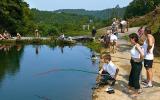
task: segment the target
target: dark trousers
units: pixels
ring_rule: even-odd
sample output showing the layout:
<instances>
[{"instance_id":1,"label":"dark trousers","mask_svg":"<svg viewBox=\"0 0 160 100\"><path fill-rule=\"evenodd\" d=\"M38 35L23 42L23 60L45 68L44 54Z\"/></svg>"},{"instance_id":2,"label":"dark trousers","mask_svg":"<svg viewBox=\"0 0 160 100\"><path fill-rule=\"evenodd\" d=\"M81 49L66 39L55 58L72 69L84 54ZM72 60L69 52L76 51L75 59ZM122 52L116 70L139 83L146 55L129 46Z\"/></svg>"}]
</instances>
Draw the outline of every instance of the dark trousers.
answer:
<instances>
[{"instance_id":1,"label":"dark trousers","mask_svg":"<svg viewBox=\"0 0 160 100\"><path fill-rule=\"evenodd\" d=\"M131 71L129 77L129 86L134 87L136 89L140 89L140 85L139 80L140 76L139 78L142 68L142 62L135 62L132 60L130 61L131 65Z\"/></svg>"},{"instance_id":2,"label":"dark trousers","mask_svg":"<svg viewBox=\"0 0 160 100\"><path fill-rule=\"evenodd\" d=\"M109 80L112 81L111 87L112 85L113 87L116 81L115 79L111 77L109 73L105 71L102 72L102 77L101 82L107 83Z\"/></svg>"}]
</instances>

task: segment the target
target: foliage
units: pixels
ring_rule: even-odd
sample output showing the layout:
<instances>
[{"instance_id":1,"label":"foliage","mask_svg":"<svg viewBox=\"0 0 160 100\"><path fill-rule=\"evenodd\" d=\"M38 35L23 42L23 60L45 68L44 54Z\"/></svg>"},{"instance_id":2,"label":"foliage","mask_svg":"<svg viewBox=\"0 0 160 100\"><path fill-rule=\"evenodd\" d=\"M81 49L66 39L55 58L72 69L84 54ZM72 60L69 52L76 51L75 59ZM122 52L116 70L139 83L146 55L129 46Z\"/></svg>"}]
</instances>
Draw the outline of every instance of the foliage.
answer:
<instances>
[{"instance_id":1,"label":"foliage","mask_svg":"<svg viewBox=\"0 0 160 100\"><path fill-rule=\"evenodd\" d=\"M95 51L99 53L100 53L102 47L101 43L93 41L93 42L84 43L84 45L88 47L89 48L90 48Z\"/></svg>"},{"instance_id":2,"label":"foliage","mask_svg":"<svg viewBox=\"0 0 160 100\"><path fill-rule=\"evenodd\" d=\"M30 20L32 16L31 17L30 9L28 7L29 5L25 2L22 0L1 0L0 3L0 30L2 33L5 29L6 30L12 34L13 35L14 35L18 32L22 33L26 33L31 30L34 25L33 24Z\"/></svg>"},{"instance_id":3,"label":"foliage","mask_svg":"<svg viewBox=\"0 0 160 100\"><path fill-rule=\"evenodd\" d=\"M126 17L124 18L131 18L136 16L140 16L150 12L154 10L156 7L156 6L160 4L160 0L133 0L129 5L128 7L127 5L126 11L124 16Z\"/></svg>"},{"instance_id":4,"label":"foliage","mask_svg":"<svg viewBox=\"0 0 160 100\"><path fill-rule=\"evenodd\" d=\"M68 35L77 35L86 33L87 35L90 31L91 30L86 31L88 30L83 31L82 26L88 24L92 25L90 26L93 27L91 26L96 24L92 23L89 22L90 18L95 19L93 20L97 21L99 20L92 18L94 17L88 16L74 14L62 13L57 13L49 11L40 11L36 9L32 9L32 13L34 13L34 17L33 19L34 23L36 23L38 30L39 28L40 34L43 34L44 36L49 35L58 35L62 33L64 33Z\"/></svg>"},{"instance_id":5,"label":"foliage","mask_svg":"<svg viewBox=\"0 0 160 100\"><path fill-rule=\"evenodd\" d=\"M120 8L118 4L115 8L113 8L102 10L89 11L84 9L62 9L54 11L54 12L58 13L62 12L60 13L64 12L62 13L67 13L81 15L94 16L94 17L102 20L106 20L113 17L118 17L116 16L123 18L125 11L126 8L124 7L125 8Z\"/></svg>"}]
</instances>

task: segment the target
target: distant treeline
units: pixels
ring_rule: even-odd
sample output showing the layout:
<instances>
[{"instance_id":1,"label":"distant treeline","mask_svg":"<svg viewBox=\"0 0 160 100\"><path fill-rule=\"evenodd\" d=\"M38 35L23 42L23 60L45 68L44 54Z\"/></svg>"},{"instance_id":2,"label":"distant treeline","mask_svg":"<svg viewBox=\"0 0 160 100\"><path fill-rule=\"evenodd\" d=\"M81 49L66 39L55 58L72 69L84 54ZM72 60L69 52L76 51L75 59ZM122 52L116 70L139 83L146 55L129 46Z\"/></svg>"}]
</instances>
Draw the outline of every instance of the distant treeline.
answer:
<instances>
[{"instance_id":1,"label":"distant treeline","mask_svg":"<svg viewBox=\"0 0 160 100\"><path fill-rule=\"evenodd\" d=\"M97 27L95 28L101 28L110 25L112 21L112 18L115 17L123 18L125 12L125 8L120 8L118 4L115 8L98 11L87 11L83 9L66 9L54 11L40 11L36 9L33 9L31 10L34 15L34 20L33 20L36 24L40 30L41 33L43 33L43 35L48 35L46 34L53 35L58 35L61 33L69 34L70 35L74 35L85 34L89 33L93 26ZM85 32L82 28L83 25L87 25L88 23L90 26L90 30L86 31Z\"/></svg>"},{"instance_id":2,"label":"distant treeline","mask_svg":"<svg viewBox=\"0 0 160 100\"><path fill-rule=\"evenodd\" d=\"M126 7L122 8L118 7L120 6L118 5L114 8L113 8L102 10L89 11L84 9L62 9L54 11L55 12L60 13L61 12L75 14L80 15L84 15L93 16L100 19L104 20L109 19L115 17L123 18L124 16L124 12L125 14Z\"/></svg>"},{"instance_id":3,"label":"distant treeline","mask_svg":"<svg viewBox=\"0 0 160 100\"><path fill-rule=\"evenodd\" d=\"M18 32L23 35L33 35L35 29L38 29L41 34L45 36L48 35L56 35L62 33L62 32L67 33L75 33L75 36L79 32L85 33L82 29L82 25L89 24L90 24L91 27L94 26L97 28L106 27L104 26L110 25L112 17L116 17L123 18L123 15L126 19L131 18L137 16L141 16L149 12L155 10L156 6L160 4L160 0L133 0L127 7L121 8L120 8L118 4L115 8L102 10L93 11L89 11L82 9L65 9L54 11L41 11L34 9L29 9L29 5L23 0L1 0L0 3L0 33L4 32L6 30L13 35L14 35Z\"/></svg>"},{"instance_id":4,"label":"distant treeline","mask_svg":"<svg viewBox=\"0 0 160 100\"><path fill-rule=\"evenodd\" d=\"M88 11L81 9L71 9L52 11L40 11L36 9L29 9L29 5L23 0L1 0L0 3L0 33L2 33L6 30L7 31L12 35L16 35L16 33L19 33L24 36L30 35L34 35L34 32L37 28L42 36L53 35L58 35L62 33L70 34L72 35L85 34L89 33L92 28L93 25L94 27L99 28L104 27L111 24L112 20L110 20L114 17L123 17L123 16L125 12L125 8L120 8L119 5L112 9L101 10L97 11ZM81 26L89 24L90 26L90 30L83 30Z\"/></svg>"}]
</instances>

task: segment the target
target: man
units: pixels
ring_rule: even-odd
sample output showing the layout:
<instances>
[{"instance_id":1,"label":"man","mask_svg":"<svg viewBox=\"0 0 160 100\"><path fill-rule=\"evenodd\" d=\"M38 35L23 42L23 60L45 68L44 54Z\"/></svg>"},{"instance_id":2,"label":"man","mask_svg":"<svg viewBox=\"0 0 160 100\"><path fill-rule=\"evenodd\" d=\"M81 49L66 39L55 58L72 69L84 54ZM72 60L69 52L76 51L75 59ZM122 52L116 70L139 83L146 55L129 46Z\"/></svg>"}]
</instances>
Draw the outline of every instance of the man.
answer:
<instances>
[{"instance_id":1,"label":"man","mask_svg":"<svg viewBox=\"0 0 160 100\"><path fill-rule=\"evenodd\" d=\"M153 61L154 57L153 52L154 48L155 40L151 33L151 29L148 27L146 27L144 31L145 37L146 35L146 40L145 40L143 45L144 51L144 56L145 54L144 61L144 66L146 69L147 80L145 81L146 85L145 87L148 88L149 87L153 87L152 82L153 75L152 70Z\"/></svg>"},{"instance_id":2,"label":"man","mask_svg":"<svg viewBox=\"0 0 160 100\"><path fill-rule=\"evenodd\" d=\"M116 33L112 33L110 36L110 51L113 51L111 52L116 53L117 41L118 39L116 35L114 34Z\"/></svg>"},{"instance_id":3,"label":"man","mask_svg":"<svg viewBox=\"0 0 160 100\"><path fill-rule=\"evenodd\" d=\"M96 27L93 27L92 32L92 36L94 41L95 39L95 37L97 32L95 28Z\"/></svg>"}]
</instances>

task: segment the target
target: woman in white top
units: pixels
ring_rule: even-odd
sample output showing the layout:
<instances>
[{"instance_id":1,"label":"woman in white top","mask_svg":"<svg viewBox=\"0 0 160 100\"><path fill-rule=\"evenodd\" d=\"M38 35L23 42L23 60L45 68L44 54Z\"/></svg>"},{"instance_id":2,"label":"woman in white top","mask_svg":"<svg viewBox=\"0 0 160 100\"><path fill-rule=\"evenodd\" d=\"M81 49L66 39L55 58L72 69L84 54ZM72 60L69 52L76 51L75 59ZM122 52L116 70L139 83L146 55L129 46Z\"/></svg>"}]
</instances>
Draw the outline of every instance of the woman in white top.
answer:
<instances>
[{"instance_id":1,"label":"woman in white top","mask_svg":"<svg viewBox=\"0 0 160 100\"><path fill-rule=\"evenodd\" d=\"M146 35L146 40L145 40L143 45L145 57L144 58L144 66L146 69L147 79L148 80L144 82L147 83L145 87L152 87L153 85L152 84L152 80L153 74L152 76L153 72L152 74L152 68L154 56L153 52L154 48L155 40L153 36L151 34L151 29L148 27L146 27L144 31L145 37Z\"/></svg>"},{"instance_id":2,"label":"woman in white top","mask_svg":"<svg viewBox=\"0 0 160 100\"><path fill-rule=\"evenodd\" d=\"M130 41L133 46L133 47L130 52L131 52L131 61L130 59L131 67L131 71L129 77L129 84L128 82L129 87L129 91L132 89L130 88L134 88L136 90L135 93L132 94L132 96L138 96L140 88L139 78L142 68L142 61L144 57L144 53L141 47L138 42L139 41L138 36L136 33L133 33L129 35Z\"/></svg>"}]
</instances>

